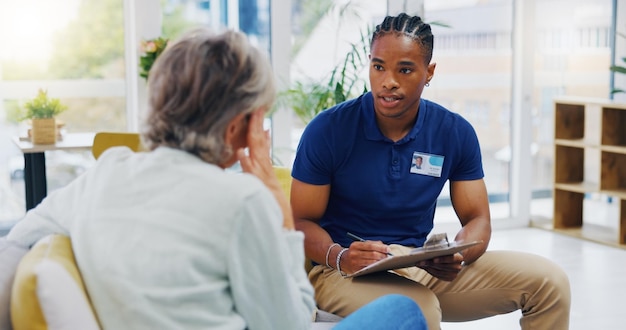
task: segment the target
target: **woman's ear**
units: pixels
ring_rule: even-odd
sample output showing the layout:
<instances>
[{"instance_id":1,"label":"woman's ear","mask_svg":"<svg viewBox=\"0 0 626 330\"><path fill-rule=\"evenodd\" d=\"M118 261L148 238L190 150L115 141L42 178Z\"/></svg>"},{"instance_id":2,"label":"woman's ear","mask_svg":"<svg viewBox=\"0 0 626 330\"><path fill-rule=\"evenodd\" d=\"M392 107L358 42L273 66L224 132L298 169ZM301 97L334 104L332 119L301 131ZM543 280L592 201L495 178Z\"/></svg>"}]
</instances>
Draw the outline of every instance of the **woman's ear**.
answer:
<instances>
[{"instance_id":1,"label":"woman's ear","mask_svg":"<svg viewBox=\"0 0 626 330\"><path fill-rule=\"evenodd\" d=\"M250 114L248 113L243 113L234 117L228 124L227 128L225 132L225 144L230 145L236 144L234 142L246 136Z\"/></svg>"}]
</instances>

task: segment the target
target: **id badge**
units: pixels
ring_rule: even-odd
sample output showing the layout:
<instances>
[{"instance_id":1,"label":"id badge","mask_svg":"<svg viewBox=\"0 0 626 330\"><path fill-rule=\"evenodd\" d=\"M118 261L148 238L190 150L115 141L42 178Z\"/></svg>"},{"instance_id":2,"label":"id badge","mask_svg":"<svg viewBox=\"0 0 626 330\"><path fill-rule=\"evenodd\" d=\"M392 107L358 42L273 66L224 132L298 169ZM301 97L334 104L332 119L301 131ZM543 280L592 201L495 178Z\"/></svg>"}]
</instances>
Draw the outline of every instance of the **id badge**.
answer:
<instances>
[{"instance_id":1,"label":"id badge","mask_svg":"<svg viewBox=\"0 0 626 330\"><path fill-rule=\"evenodd\" d=\"M430 176L437 177L441 176L444 159L444 156L425 153L418 152L414 152L412 157L412 161L410 171L412 173Z\"/></svg>"}]
</instances>

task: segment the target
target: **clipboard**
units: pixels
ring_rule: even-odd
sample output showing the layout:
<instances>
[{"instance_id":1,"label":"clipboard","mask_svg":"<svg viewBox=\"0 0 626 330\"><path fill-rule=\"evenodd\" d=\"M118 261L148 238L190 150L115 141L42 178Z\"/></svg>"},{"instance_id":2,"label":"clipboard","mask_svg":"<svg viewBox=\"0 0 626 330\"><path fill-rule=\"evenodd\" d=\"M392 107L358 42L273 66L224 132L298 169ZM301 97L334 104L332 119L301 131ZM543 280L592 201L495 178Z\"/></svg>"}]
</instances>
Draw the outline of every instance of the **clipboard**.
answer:
<instances>
[{"instance_id":1,"label":"clipboard","mask_svg":"<svg viewBox=\"0 0 626 330\"><path fill-rule=\"evenodd\" d=\"M456 241L448 242L446 234L436 234L421 247L411 250L409 254L400 256L390 256L384 259L378 261L354 273L348 275L345 277L356 277L372 273L415 266L416 263L423 260L427 260L441 256L450 255L466 249L475 245L483 243L483 241L459 242Z\"/></svg>"}]
</instances>

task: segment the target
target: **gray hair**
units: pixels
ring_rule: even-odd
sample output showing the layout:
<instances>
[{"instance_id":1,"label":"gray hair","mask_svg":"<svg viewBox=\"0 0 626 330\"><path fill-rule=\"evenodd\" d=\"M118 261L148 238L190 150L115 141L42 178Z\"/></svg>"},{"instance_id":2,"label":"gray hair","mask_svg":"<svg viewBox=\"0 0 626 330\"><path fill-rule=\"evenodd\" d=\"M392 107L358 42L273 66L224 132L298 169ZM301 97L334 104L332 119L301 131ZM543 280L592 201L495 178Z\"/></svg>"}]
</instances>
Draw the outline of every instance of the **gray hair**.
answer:
<instances>
[{"instance_id":1,"label":"gray hair","mask_svg":"<svg viewBox=\"0 0 626 330\"><path fill-rule=\"evenodd\" d=\"M261 107L271 107L276 93L273 73L267 57L257 48L250 44L246 36L240 32L228 30L218 34L203 28L188 32L177 41L168 45L166 49L158 58L149 73L149 110L142 136L143 141L150 151L162 145L183 150L198 156L208 163L220 164L232 157L234 151L225 143L224 138L228 123L239 114L252 112Z\"/></svg>"}]
</instances>

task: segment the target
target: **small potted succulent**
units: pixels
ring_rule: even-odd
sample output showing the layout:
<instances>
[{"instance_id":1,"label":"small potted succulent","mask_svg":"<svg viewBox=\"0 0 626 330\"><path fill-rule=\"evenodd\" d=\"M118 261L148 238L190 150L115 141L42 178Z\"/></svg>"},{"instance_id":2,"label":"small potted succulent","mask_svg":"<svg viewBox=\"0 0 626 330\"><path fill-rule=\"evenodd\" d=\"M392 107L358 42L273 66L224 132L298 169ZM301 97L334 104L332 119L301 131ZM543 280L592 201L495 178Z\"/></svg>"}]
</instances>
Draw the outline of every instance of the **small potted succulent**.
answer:
<instances>
[{"instance_id":1,"label":"small potted succulent","mask_svg":"<svg viewBox=\"0 0 626 330\"><path fill-rule=\"evenodd\" d=\"M37 96L24 104L25 113L24 114L24 119L30 119L32 123L31 134L31 141L35 144L52 144L56 143L57 135L57 126L56 117L61 113L67 109L67 106L63 105L58 98L52 98L48 96L47 91L39 89Z\"/></svg>"}]
</instances>

